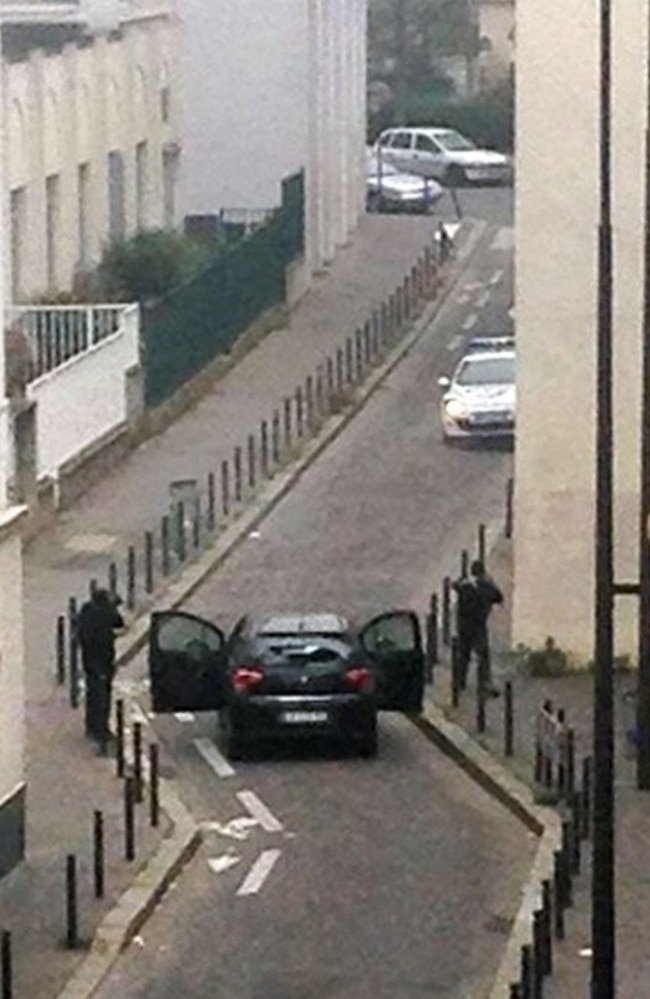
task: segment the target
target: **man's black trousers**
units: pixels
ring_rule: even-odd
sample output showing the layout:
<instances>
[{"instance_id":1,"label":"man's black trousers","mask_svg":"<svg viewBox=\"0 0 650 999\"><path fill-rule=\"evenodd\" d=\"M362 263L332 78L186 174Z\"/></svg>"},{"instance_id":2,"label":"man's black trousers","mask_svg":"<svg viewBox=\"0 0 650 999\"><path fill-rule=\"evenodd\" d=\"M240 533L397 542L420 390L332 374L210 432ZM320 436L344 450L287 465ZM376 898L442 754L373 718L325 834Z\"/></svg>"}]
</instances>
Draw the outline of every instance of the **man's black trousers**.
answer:
<instances>
[{"instance_id":1,"label":"man's black trousers","mask_svg":"<svg viewBox=\"0 0 650 999\"><path fill-rule=\"evenodd\" d=\"M86 684L85 711L86 709L85 721L86 735L103 743L110 736L110 728L109 723L111 707L112 681L112 672L92 670L85 672Z\"/></svg>"}]
</instances>

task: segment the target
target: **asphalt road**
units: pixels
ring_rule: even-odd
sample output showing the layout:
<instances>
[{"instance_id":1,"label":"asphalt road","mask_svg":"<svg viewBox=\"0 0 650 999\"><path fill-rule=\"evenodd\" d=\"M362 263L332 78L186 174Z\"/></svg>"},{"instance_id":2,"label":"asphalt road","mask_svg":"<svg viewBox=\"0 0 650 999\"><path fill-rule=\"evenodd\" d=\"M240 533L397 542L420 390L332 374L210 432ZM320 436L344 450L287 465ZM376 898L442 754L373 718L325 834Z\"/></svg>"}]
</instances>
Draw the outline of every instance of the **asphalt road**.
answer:
<instances>
[{"instance_id":1,"label":"asphalt road","mask_svg":"<svg viewBox=\"0 0 650 999\"><path fill-rule=\"evenodd\" d=\"M214 718L162 718L153 722L186 804L207 827L204 847L97 995L102 999L118 994L125 999L186 997L227 999L400 999L435 996L470 999L482 997L496 967L534 845L521 826L435 750L405 718L383 716L377 761L349 759L333 750L278 750L230 768L214 750ZM343 435L302 478L292 493L187 603L186 609L228 625L245 610L329 608L361 616L390 605L410 605L423 611L430 589L458 565L459 550L472 543L478 522L500 523L511 454L483 448L450 449L441 444L436 377L450 369L468 335L508 330L512 290L510 230L491 229L446 307Z\"/></svg>"}]
</instances>

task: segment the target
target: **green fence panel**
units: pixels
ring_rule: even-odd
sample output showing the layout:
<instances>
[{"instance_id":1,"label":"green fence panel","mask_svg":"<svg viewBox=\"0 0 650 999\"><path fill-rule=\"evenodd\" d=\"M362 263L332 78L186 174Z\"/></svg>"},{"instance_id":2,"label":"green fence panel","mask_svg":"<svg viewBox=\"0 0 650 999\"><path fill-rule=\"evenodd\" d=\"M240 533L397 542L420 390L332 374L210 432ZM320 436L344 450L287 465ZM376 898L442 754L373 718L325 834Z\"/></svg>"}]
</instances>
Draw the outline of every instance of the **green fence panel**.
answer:
<instances>
[{"instance_id":1,"label":"green fence panel","mask_svg":"<svg viewBox=\"0 0 650 999\"><path fill-rule=\"evenodd\" d=\"M283 181L283 204L262 227L229 249L204 272L154 304L143 307L142 314L146 403L149 408L160 404L219 355L228 351L241 333L266 309L286 299L286 266L302 254L304 246L304 177L302 172Z\"/></svg>"}]
</instances>

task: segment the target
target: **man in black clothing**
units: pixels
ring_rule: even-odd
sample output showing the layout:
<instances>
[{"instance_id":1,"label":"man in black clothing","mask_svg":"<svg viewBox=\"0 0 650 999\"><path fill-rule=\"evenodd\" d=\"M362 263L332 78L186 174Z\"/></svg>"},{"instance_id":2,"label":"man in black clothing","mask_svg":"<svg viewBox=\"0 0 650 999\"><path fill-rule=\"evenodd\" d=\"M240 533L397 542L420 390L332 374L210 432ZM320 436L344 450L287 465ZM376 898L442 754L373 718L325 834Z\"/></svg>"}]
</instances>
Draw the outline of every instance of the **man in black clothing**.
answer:
<instances>
[{"instance_id":1,"label":"man in black clothing","mask_svg":"<svg viewBox=\"0 0 650 999\"><path fill-rule=\"evenodd\" d=\"M85 723L87 736L99 743L100 750L104 751L112 736L109 725L113 676L115 672L115 632L124 626L124 621L117 608L121 602L119 597L110 595L105 589L95 589L90 599L81 608L77 624L77 635L81 651L82 663L86 681L86 716Z\"/></svg>"},{"instance_id":2,"label":"man in black clothing","mask_svg":"<svg viewBox=\"0 0 650 999\"><path fill-rule=\"evenodd\" d=\"M488 575L482 562L477 560L472 563L470 570L471 577L462 577L453 583L457 597L457 616L458 666L462 684L465 687L472 651L476 655L478 662L478 683L489 696L498 696L498 692L492 683L488 629L487 624L493 605L503 603L503 595L500 589Z\"/></svg>"}]
</instances>

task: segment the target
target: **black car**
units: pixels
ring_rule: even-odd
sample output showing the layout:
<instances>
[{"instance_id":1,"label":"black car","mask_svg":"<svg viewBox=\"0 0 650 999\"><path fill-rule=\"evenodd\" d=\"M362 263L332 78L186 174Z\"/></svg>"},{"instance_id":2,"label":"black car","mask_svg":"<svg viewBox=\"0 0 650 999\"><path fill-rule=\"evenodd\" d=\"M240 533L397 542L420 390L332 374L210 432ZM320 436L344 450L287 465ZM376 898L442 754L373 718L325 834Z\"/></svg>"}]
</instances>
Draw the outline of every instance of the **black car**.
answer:
<instances>
[{"instance_id":1,"label":"black car","mask_svg":"<svg viewBox=\"0 0 650 999\"><path fill-rule=\"evenodd\" d=\"M360 627L353 627L347 619L332 613L280 614L260 618L242 617L228 637L213 623L182 612L154 613L151 619L149 653L150 686L153 710L157 713L219 710L226 754L232 759L241 757L257 739L326 735L343 739L365 757L377 754L377 710L421 711L424 682L424 661L421 632L417 616L410 610L396 610L376 616Z\"/></svg>"}]
</instances>

